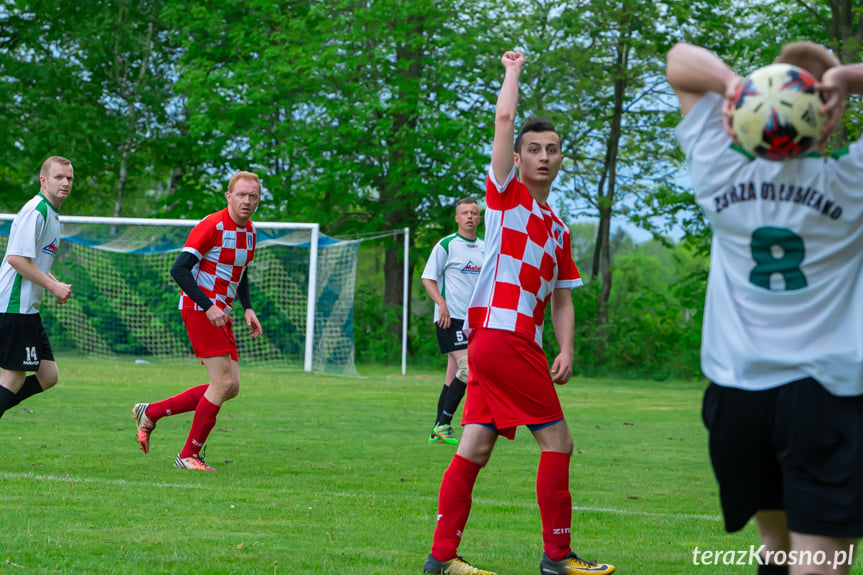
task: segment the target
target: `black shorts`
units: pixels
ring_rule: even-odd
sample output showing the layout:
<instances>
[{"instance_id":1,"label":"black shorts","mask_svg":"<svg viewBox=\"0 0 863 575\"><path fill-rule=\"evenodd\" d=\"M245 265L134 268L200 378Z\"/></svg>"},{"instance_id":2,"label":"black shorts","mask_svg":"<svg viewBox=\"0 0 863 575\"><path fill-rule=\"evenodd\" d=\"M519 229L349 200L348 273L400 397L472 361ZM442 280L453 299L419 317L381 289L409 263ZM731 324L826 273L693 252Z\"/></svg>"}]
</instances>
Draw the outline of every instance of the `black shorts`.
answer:
<instances>
[{"instance_id":1,"label":"black shorts","mask_svg":"<svg viewBox=\"0 0 863 575\"><path fill-rule=\"evenodd\" d=\"M37 371L42 360L53 361L54 357L47 333L42 324L40 314L26 314L0 313L0 368L12 371Z\"/></svg>"},{"instance_id":2,"label":"black shorts","mask_svg":"<svg viewBox=\"0 0 863 575\"><path fill-rule=\"evenodd\" d=\"M444 354L459 350L466 350L468 345L468 340L463 331L464 320L451 318L449 327L445 329L436 324L436 331L440 352Z\"/></svg>"},{"instance_id":3,"label":"black shorts","mask_svg":"<svg viewBox=\"0 0 863 575\"><path fill-rule=\"evenodd\" d=\"M863 535L863 396L840 397L830 394L815 379L807 378L765 391L750 391L710 384L704 395L702 416L709 433L710 457L718 483L726 530L732 532L742 529L757 510L785 510L790 531L806 534L857 539Z\"/></svg>"}]
</instances>

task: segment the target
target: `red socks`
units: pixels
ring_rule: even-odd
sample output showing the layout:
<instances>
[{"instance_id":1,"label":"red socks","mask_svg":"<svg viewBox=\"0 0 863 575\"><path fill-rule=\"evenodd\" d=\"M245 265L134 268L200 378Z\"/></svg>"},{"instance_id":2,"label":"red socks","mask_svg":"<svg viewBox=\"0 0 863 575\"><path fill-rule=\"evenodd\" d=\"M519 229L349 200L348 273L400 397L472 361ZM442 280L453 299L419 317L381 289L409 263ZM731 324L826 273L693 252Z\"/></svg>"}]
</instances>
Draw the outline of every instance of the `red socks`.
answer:
<instances>
[{"instance_id":1,"label":"red socks","mask_svg":"<svg viewBox=\"0 0 863 575\"><path fill-rule=\"evenodd\" d=\"M156 403L151 403L146 412L147 417L154 423L163 417L193 411L195 410L209 385L203 384L198 386L191 388L177 395Z\"/></svg>"},{"instance_id":2,"label":"red socks","mask_svg":"<svg viewBox=\"0 0 863 575\"><path fill-rule=\"evenodd\" d=\"M191 428L185 445L183 449L180 453L180 458L186 458L199 453L215 424L220 407L212 403L202 396L196 408Z\"/></svg>"},{"instance_id":3,"label":"red socks","mask_svg":"<svg viewBox=\"0 0 863 575\"><path fill-rule=\"evenodd\" d=\"M569 488L570 455L563 453L546 451L541 453L536 481L537 501L539 506L543 530L542 535L545 553L552 561L561 561L571 550L572 497Z\"/></svg>"},{"instance_id":4,"label":"red socks","mask_svg":"<svg viewBox=\"0 0 863 575\"><path fill-rule=\"evenodd\" d=\"M437 521L431 553L434 558L440 561L446 561L455 557L470 511L472 499L472 491L481 466L467 459L456 454L443 476L440 488Z\"/></svg>"},{"instance_id":5,"label":"red socks","mask_svg":"<svg viewBox=\"0 0 863 575\"><path fill-rule=\"evenodd\" d=\"M147 417L154 423L163 417L193 411L195 412L188 437L180 456L186 458L199 453L215 424L220 407L212 403L204 397L209 384L202 384L162 401L150 404L146 412Z\"/></svg>"}]
</instances>

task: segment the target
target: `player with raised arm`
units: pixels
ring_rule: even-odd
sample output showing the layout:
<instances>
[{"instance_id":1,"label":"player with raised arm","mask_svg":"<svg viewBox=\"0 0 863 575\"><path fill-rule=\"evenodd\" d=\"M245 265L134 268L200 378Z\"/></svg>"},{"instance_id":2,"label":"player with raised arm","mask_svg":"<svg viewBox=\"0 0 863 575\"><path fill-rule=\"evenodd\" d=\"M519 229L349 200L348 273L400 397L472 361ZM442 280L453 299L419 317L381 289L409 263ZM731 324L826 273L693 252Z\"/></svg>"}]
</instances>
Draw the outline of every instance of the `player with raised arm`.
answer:
<instances>
[{"instance_id":1,"label":"player with raised arm","mask_svg":"<svg viewBox=\"0 0 863 575\"><path fill-rule=\"evenodd\" d=\"M459 231L443 238L434 245L422 275L422 282L429 296L435 303L434 320L439 348L442 354L447 354L448 360L445 381L439 397L435 425L429 437L429 443L458 444L451 422L465 393L468 375L467 338L463 331L467 315L467 307L482 266L484 240L476 235L480 219L479 205L474 198L462 198L456 204L455 220Z\"/></svg>"},{"instance_id":2,"label":"player with raised arm","mask_svg":"<svg viewBox=\"0 0 863 575\"><path fill-rule=\"evenodd\" d=\"M701 369L711 382L703 399L703 420L709 432L709 448L727 532L739 531L754 517L763 549L758 575L848 575L854 544L863 533L863 295L863 145L860 139L830 158L816 153L784 161L770 161L742 153L730 124L740 76L715 55L702 48L680 42L667 54L667 79L677 95L683 116L676 133L689 165L697 204L705 213L713 233L701 348ZM840 122L846 93L863 94L863 65L841 65L826 49L806 41L784 45L777 61L803 67L815 77L827 100L820 113L827 115L821 147ZM830 564L844 554L846 561ZM817 561L822 552L830 561Z\"/></svg>"},{"instance_id":3,"label":"player with raised arm","mask_svg":"<svg viewBox=\"0 0 863 575\"><path fill-rule=\"evenodd\" d=\"M51 268L57 254L61 233L58 211L71 192L74 178L73 167L68 159L56 155L45 160L40 171L40 192L24 205L13 220L4 258L0 267L0 418L8 410L28 398L54 386L60 377L47 333L43 326L39 310L45 290L49 291L61 306L72 296L72 286L60 281L51 274ZM26 372L36 372L28 376Z\"/></svg>"},{"instance_id":4,"label":"player with raised arm","mask_svg":"<svg viewBox=\"0 0 863 575\"><path fill-rule=\"evenodd\" d=\"M487 575L493 573L473 567L456 553L470 513L474 484L481 469L487 464L499 435L513 440L518 426L527 425L542 450L535 483L542 525L543 555L539 568L544 575L613 574L615 567L581 559L571 549L572 498L569 489L569 469L573 443L554 385L567 383L572 373L574 318L571 290L583 284L572 258L569 231L546 202L563 160L560 137L546 120L528 120L514 142L514 129L519 93L519 80L525 61L521 52L509 51L502 56L505 73L497 103L491 169L487 177L485 226L486 234L484 264L468 309L470 371L462 420L465 427L458 449L443 477L439 493L437 520L431 551L424 565L424 573L455 575ZM548 362L541 346L545 308L550 301L555 336L561 348L549 371Z\"/></svg>"},{"instance_id":5,"label":"player with raised arm","mask_svg":"<svg viewBox=\"0 0 863 575\"><path fill-rule=\"evenodd\" d=\"M180 309L195 355L201 359L209 374L209 383L190 388L180 394L152 404L138 403L131 409L137 423L137 440L144 453L148 453L150 436L158 420L164 417L192 411L196 412L185 445L175 460L175 467L193 470L216 471L204 461L201 453L223 402L238 396L239 389L238 353L230 316L234 299L238 298L244 309L244 318L251 337L255 338L262 334L261 325L251 305L247 268L253 259L256 242L256 229L250 218L260 202L261 187L258 175L241 170L231 177L226 194L227 208L206 217L194 227L170 273L181 287Z\"/></svg>"}]
</instances>

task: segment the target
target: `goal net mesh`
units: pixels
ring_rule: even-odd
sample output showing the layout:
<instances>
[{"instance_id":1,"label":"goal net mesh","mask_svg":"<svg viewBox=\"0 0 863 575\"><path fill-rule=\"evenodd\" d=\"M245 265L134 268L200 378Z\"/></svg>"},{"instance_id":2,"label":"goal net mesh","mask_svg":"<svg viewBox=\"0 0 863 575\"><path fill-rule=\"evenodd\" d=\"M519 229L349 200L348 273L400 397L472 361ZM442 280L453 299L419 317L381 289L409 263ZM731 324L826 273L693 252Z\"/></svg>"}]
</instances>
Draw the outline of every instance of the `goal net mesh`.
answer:
<instances>
[{"instance_id":1,"label":"goal net mesh","mask_svg":"<svg viewBox=\"0 0 863 575\"><path fill-rule=\"evenodd\" d=\"M178 308L180 291L169 272L190 231L191 226L66 223L52 274L72 285L73 297L62 307L47 293L39 310L55 352L77 352L95 356L127 356L146 361L186 359L193 355ZM311 231L307 229L273 229L257 223L258 241L254 258L248 269L253 307L263 327L263 336L250 339L239 301L235 302L232 318L241 362L270 362L303 369L305 348ZM314 321L313 370L345 375L357 375L354 359L353 314L357 256L360 242L341 241L321 235L319 241ZM0 221L0 254L4 254L12 221Z\"/></svg>"}]
</instances>

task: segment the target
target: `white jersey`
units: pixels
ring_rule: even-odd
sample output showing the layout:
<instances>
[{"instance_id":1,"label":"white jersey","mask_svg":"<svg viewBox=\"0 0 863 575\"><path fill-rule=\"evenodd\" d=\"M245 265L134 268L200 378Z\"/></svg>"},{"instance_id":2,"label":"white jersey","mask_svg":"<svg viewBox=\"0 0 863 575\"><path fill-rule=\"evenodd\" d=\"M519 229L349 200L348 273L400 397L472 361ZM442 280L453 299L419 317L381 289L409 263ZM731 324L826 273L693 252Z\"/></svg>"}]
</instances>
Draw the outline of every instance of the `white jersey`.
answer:
<instances>
[{"instance_id":1,"label":"white jersey","mask_svg":"<svg viewBox=\"0 0 863 575\"><path fill-rule=\"evenodd\" d=\"M764 390L810 376L836 396L863 395L863 269L863 144L859 141L831 159L815 154L782 163L750 158L732 144L722 127L722 97L715 93L704 96L677 127L677 135L689 164L697 202L708 218L713 232L710 267L704 317L701 354L702 372L716 384L750 390Z\"/></svg>"},{"instance_id":2,"label":"white jersey","mask_svg":"<svg viewBox=\"0 0 863 575\"><path fill-rule=\"evenodd\" d=\"M37 194L23 206L16 216L12 224L5 255L0 268L0 313L37 314L42 300L44 289L24 278L8 263L8 256L12 255L30 258L43 273L49 274L57 252L61 233L61 226L56 208L42 194Z\"/></svg>"},{"instance_id":3,"label":"white jersey","mask_svg":"<svg viewBox=\"0 0 863 575\"><path fill-rule=\"evenodd\" d=\"M481 237L471 241L455 233L440 240L433 249L422 274L422 278L435 281L452 318L466 321L468 305L482 267L483 259L484 241ZM439 306L435 303L434 314L434 322L439 321Z\"/></svg>"}]
</instances>

